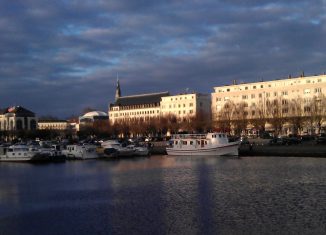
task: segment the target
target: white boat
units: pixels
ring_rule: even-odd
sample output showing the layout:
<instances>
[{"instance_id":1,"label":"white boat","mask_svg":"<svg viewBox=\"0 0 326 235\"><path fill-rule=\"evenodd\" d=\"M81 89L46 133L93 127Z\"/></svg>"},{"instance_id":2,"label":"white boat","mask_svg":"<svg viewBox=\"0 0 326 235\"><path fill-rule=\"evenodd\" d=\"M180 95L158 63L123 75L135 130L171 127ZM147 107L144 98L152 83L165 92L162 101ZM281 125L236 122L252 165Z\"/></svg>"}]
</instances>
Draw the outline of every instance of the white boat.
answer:
<instances>
[{"instance_id":1,"label":"white boat","mask_svg":"<svg viewBox=\"0 0 326 235\"><path fill-rule=\"evenodd\" d=\"M76 144L72 145L68 145L67 144L66 149L62 150L62 154L66 156L68 160L69 159L79 159L83 160L88 159L95 159L99 157L96 151L96 146L94 145L79 145Z\"/></svg>"},{"instance_id":2,"label":"white boat","mask_svg":"<svg viewBox=\"0 0 326 235\"><path fill-rule=\"evenodd\" d=\"M20 145L14 145L7 147L0 147L0 161L1 161L22 162L48 160L48 158L44 157L36 148L32 148L26 145L18 144Z\"/></svg>"},{"instance_id":3,"label":"white boat","mask_svg":"<svg viewBox=\"0 0 326 235\"><path fill-rule=\"evenodd\" d=\"M133 143L132 145L128 145L127 147L135 150L134 153L135 156L148 156L150 155L150 151L147 147L135 144L135 146Z\"/></svg>"},{"instance_id":4,"label":"white boat","mask_svg":"<svg viewBox=\"0 0 326 235\"><path fill-rule=\"evenodd\" d=\"M168 146L166 147L166 151L168 155L193 156L218 156L227 155L238 156L238 150L240 142L239 141L235 142L229 142L226 134L222 133L209 133L207 134L184 134L174 135L170 141Z\"/></svg>"},{"instance_id":5,"label":"white boat","mask_svg":"<svg viewBox=\"0 0 326 235\"><path fill-rule=\"evenodd\" d=\"M101 145L104 149L105 152L105 149L112 149L112 148L118 151L118 156L121 157L129 157L134 155L135 151L135 149L130 147L125 147L120 143L116 140L106 140L108 141L104 141Z\"/></svg>"}]
</instances>

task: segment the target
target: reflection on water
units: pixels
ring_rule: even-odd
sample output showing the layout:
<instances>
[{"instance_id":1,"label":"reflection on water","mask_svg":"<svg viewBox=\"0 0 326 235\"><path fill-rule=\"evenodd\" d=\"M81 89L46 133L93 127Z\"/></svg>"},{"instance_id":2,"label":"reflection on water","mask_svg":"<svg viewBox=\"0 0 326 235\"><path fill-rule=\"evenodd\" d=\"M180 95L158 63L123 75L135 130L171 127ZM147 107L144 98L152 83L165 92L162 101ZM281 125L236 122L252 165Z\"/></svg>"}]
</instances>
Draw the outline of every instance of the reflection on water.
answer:
<instances>
[{"instance_id":1,"label":"reflection on water","mask_svg":"<svg viewBox=\"0 0 326 235\"><path fill-rule=\"evenodd\" d=\"M297 158L259 157L240 158L208 157L181 157L153 156L149 158L140 158L110 161L74 161L58 164L43 164L39 165L10 163L0 163L0 234L206 234L302 233L319 234L326 232L326 159L318 158Z\"/></svg>"}]
</instances>

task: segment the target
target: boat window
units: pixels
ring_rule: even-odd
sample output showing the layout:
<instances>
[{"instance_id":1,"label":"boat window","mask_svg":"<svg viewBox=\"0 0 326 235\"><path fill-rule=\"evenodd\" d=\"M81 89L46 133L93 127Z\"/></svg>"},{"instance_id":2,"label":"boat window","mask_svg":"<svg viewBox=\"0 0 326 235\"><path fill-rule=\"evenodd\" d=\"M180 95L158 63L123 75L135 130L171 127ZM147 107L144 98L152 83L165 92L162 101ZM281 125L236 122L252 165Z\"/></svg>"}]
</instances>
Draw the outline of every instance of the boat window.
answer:
<instances>
[{"instance_id":1,"label":"boat window","mask_svg":"<svg viewBox=\"0 0 326 235\"><path fill-rule=\"evenodd\" d=\"M207 141L205 141L205 145L207 145Z\"/></svg>"},{"instance_id":2,"label":"boat window","mask_svg":"<svg viewBox=\"0 0 326 235\"><path fill-rule=\"evenodd\" d=\"M190 141L190 145L193 145L193 141Z\"/></svg>"},{"instance_id":3,"label":"boat window","mask_svg":"<svg viewBox=\"0 0 326 235\"><path fill-rule=\"evenodd\" d=\"M221 138L221 134L219 134L220 139Z\"/></svg>"},{"instance_id":4,"label":"boat window","mask_svg":"<svg viewBox=\"0 0 326 235\"><path fill-rule=\"evenodd\" d=\"M223 138L225 138L225 134L223 134Z\"/></svg>"},{"instance_id":5,"label":"boat window","mask_svg":"<svg viewBox=\"0 0 326 235\"><path fill-rule=\"evenodd\" d=\"M175 141L175 145L179 144L178 143L178 141Z\"/></svg>"},{"instance_id":6,"label":"boat window","mask_svg":"<svg viewBox=\"0 0 326 235\"><path fill-rule=\"evenodd\" d=\"M200 143L200 141L197 141L198 146Z\"/></svg>"},{"instance_id":7,"label":"boat window","mask_svg":"<svg viewBox=\"0 0 326 235\"><path fill-rule=\"evenodd\" d=\"M12 155L15 155L15 153L12 153Z\"/></svg>"},{"instance_id":8,"label":"boat window","mask_svg":"<svg viewBox=\"0 0 326 235\"><path fill-rule=\"evenodd\" d=\"M187 141L182 141L183 146L184 145L187 145Z\"/></svg>"}]
</instances>

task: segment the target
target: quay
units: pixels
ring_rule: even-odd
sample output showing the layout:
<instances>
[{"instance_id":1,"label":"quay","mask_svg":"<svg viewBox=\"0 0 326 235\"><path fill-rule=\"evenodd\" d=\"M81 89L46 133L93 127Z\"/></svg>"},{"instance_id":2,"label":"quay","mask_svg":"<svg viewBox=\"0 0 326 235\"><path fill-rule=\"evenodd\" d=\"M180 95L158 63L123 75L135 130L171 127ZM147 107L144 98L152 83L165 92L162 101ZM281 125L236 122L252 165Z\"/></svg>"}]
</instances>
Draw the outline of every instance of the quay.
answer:
<instances>
[{"instance_id":1,"label":"quay","mask_svg":"<svg viewBox=\"0 0 326 235\"><path fill-rule=\"evenodd\" d=\"M313 141L305 143L301 143L296 145L269 145L267 140L254 139L249 142L250 143L245 145L241 145L239 149L239 156L268 156L291 157L326 157L326 144L317 144ZM156 155L166 155L165 146L166 148L166 142L163 141L159 142L152 142L151 154Z\"/></svg>"}]
</instances>

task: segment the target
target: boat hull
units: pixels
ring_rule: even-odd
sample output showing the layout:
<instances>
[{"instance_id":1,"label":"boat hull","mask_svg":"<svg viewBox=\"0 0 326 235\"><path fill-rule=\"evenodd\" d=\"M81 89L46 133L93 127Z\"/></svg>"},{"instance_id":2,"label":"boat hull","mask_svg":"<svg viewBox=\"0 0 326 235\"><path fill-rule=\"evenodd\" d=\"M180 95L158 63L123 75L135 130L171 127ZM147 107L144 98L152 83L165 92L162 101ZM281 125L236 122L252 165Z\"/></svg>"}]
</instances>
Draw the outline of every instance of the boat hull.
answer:
<instances>
[{"instance_id":1,"label":"boat hull","mask_svg":"<svg viewBox=\"0 0 326 235\"><path fill-rule=\"evenodd\" d=\"M226 155L231 156L239 156L238 152L239 144L237 143L231 143L233 144L229 144L216 147L208 148L202 148L184 149L175 147L173 148L166 148L166 151L168 155L181 156L222 156Z\"/></svg>"}]
</instances>

